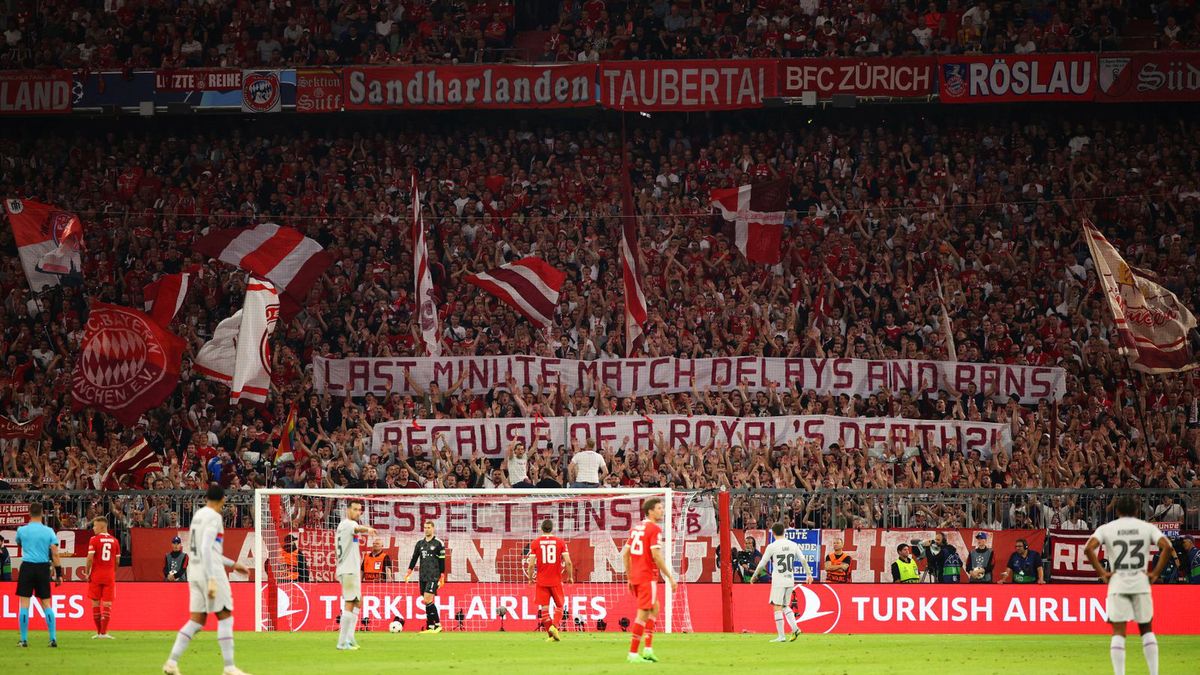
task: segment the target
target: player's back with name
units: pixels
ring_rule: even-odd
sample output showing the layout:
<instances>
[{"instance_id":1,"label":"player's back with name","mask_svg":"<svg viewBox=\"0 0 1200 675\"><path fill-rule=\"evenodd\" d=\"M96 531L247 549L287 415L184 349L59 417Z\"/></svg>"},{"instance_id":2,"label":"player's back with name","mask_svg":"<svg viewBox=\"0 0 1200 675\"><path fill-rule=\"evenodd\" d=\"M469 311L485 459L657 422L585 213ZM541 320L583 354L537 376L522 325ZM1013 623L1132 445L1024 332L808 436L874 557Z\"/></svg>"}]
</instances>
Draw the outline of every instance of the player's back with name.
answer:
<instances>
[{"instance_id":1,"label":"player's back with name","mask_svg":"<svg viewBox=\"0 0 1200 675\"><path fill-rule=\"evenodd\" d=\"M226 576L223 547L224 522L220 513L205 506L195 511L189 529L189 554L192 562L188 570L189 582L203 585L210 577L218 579Z\"/></svg>"},{"instance_id":2,"label":"player's back with name","mask_svg":"<svg viewBox=\"0 0 1200 675\"><path fill-rule=\"evenodd\" d=\"M1151 558L1150 551L1164 536L1159 528L1153 524L1136 518L1122 517L1100 526L1092 536L1104 547L1105 555L1113 575L1109 583L1109 593L1137 594L1150 592L1150 584L1146 569Z\"/></svg>"},{"instance_id":3,"label":"player's back with name","mask_svg":"<svg viewBox=\"0 0 1200 675\"><path fill-rule=\"evenodd\" d=\"M795 562L804 562L804 557L800 546L792 540L784 538L779 538L771 542L764 550L762 560L772 563L772 584L793 586L795 582Z\"/></svg>"}]
</instances>

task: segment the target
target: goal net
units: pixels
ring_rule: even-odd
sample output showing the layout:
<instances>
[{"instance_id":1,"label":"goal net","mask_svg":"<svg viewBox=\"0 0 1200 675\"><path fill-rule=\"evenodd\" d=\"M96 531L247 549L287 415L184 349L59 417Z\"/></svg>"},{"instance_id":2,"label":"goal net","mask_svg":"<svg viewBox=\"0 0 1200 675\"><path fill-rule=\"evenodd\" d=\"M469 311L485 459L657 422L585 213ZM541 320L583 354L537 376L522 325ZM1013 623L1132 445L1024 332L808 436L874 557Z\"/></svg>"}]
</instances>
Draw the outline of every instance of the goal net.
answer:
<instances>
[{"instance_id":1,"label":"goal net","mask_svg":"<svg viewBox=\"0 0 1200 675\"><path fill-rule=\"evenodd\" d=\"M562 631L620 631L622 620L634 621L637 606L628 591L621 552L631 529L641 521L641 501L657 495L665 502L664 543L679 588L672 594L665 582L659 586L660 631L690 632L691 620L687 598L688 540L716 530L710 494L656 489L594 490L335 490L275 489L255 491L255 568L257 630L334 630L341 611L341 592L335 576L334 534L350 499L362 499L366 508L358 523L376 529L376 535L359 535L365 568L361 630L384 631L398 618L405 632L424 629L425 612L416 572L405 582L415 543L423 537L423 522L431 521L446 550L445 586L438 593L436 602L442 627L448 631L535 631L539 618L533 583L524 574L530 543L546 518L553 522L553 534L565 540L574 568L574 583L564 583L565 605L554 610L554 620Z\"/></svg>"}]
</instances>

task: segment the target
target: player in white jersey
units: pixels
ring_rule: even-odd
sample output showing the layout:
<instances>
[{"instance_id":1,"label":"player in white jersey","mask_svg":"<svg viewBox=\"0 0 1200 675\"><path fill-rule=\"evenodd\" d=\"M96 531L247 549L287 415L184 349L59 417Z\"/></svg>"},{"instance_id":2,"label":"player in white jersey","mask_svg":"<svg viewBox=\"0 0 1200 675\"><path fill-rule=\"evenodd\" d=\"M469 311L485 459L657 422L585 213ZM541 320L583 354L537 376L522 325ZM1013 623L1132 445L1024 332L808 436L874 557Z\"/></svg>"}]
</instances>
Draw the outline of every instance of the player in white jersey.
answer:
<instances>
[{"instance_id":1,"label":"player in white jersey","mask_svg":"<svg viewBox=\"0 0 1200 675\"><path fill-rule=\"evenodd\" d=\"M1125 675L1125 647L1127 622L1134 621L1138 624L1142 638L1143 653L1150 675L1158 675L1158 644L1152 629L1153 608L1150 584L1156 581L1174 551L1169 541L1155 525L1133 517L1137 510L1137 502L1132 496L1123 496L1116 500L1117 519L1099 527L1088 541L1085 550L1089 560L1099 576L1108 586L1106 613L1112 628L1110 655L1115 675ZM1156 546L1163 553L1152 571L1146 572L1152 546ZM1098 559L1097 549L1102 546L1110 569L1106 570Z\"/></svg>"},{"instance_id":2,"label":"player in white jersey","mask_svg":"<svg viewBox=\"0 0 1200 675\"><path fill-rule=\"evenodd\" d=\"M179 631L169 658L163 666L163 672L169 675L181 675L177 663L193 638L205 625L208 613L215 613L218 619L217 628L218 643L224 662L223 675L247 675L234 665L233 608L232 595L226 567L247 575L248 569L224 556L223 547L224 526L222 512L226 497L223 488L213 483L206 492L206 505L195 512L190 526L188 547L190 562L188 572L188 580L190 599L190 620Z\"/></svg>"},{"instance_id":3,"label":"player in white jersey","mask_svg":"<svg viewBox=\"0 0 1200 675\"><path fill-rule=\"evenodd\" d=\"M364 502L357 500L350 500L346 506L345 517L338 525L335 535L336 557L336 574L342 588L343 611L339 620L339 637L337 650L357 650L359 647L354 637L359 617L358 610L362 607L361 577L362 561L358 535L363 533L374 535L375 529L361 525L357 522L364 509Z\"/></svg>"},{"instance_id":4,"label":"player in white jersey","mask_svg":"<svg viewBox=\"0 0 1200 675\"><path fill-rule=\"evenodd\" d=\"M773 607L778 636L770 642L795 641L800 633L794 613L790 606L791 596L795 587L795 564L800 564L805 576L805 583L812 583L811 570L798 544L784 537L786 529L782 523L776 523L771 527L775 538L766 548L752 577L752 581L762 573L768 563L773 563L770 603ZM790 639L785 635L784 628L785 620L791 631Z\"/></svg>"}]
</instances>

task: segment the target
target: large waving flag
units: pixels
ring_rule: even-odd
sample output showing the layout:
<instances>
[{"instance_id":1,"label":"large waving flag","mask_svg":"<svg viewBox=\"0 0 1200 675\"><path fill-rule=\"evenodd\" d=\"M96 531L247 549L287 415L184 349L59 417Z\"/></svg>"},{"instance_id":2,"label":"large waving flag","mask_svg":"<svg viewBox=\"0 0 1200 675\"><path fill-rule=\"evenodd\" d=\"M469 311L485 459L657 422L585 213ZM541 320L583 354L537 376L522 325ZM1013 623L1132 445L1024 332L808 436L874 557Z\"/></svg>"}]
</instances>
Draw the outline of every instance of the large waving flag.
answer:
<instances>
[{"instance_id":1,"label":"large waving flag","mask_svg":"<svg viewBox=\"0 0 1200 675\"><path fill-rule=\"evenodd\" d=\"M144 310L163 326L168 326L177 314L182 305L193 279L199 275L201 269L199 265L194 265L182 272L165 275L145 286L143 291L144 299Z\"/></svg>"},{"instance_id":2,"label":"large waving flag","mask_svg":"<svg viewBox=\"0 0 1200 675\"><path fill-rule=\"evenodd\" d=\"M103 475L101 488L105 490L117 490L122 488L121 479L129 475L130 481L127 487L134 489L146 489L146 476L152 473L164 473L164 468L158 456L143 437L142 438L113 462Z\"/></svg>"},{"instance_id":3,"label":"large waving flag","mask_svg":"<svg viewBox=\"0 0 1200 675\"><path fill-rule=\"evenodd\" d=\"M39 292L50 286L58 286L62 276L82 274L80 252L82 237L82 226L77 216L54 206L30 200L14 199L4 199L4 209L9 219L25 274L32 290Z\"/></svg>"},{"instance_id":4,"label":"large waving flag","mask_svg":"<svg viewBox=\"0 0 1200 675\"><path fill-rule=\"evenodd\" d=\"M110 414L126 425L134 425L144 412L159 405L171 394L179 380L179 374L185 343L149 316L135 309L93 301L87 320L85 333L72 382L73 407L77 410L88 407Z\"/></svg>"},{"instance_id":5,"label":"large waving flag","mask_svg":"<svg viewBox=\"0 0 1200 675\"><path fill-rule=\"evenodd\" d=\"M626 358L641 352L644 346L644 326L647 320L647 303L642 287L643 265L639 241L639 227L631 182L627 150L623 150L621 173L622 177L621 255L623 284L625 305ZM621 140L624 148L624 132Z\"/></svg>"},{"instance_id":6,"label":"large waving flag","mask_svg":"<svg viewBox=\"0 0 1200 675\"><path fill-rule=\"evenodd\" d=\"M735 224L735 245L749 260L766 264L778 264L782 258L782 231L788 196L788 183L785 179L732 188L714 189L710 194L712 205L719 209L725 220Z\"/></svg>"},{"instance_id":7,"label":"large waving flag","mask_svg":"<svg viewBox=\"0 0 1200 675\"><path fill-rule=\"evenodd\" d=\"M1085 237L1106 299L1114 317L1118 351L1128 357L1134 369L1149 373L1163 373L1190 370L1200 366L1192 340L1197 326L1197 320L1191 311L1179 302L1179 298L1154 280L1154 273L1129 266L1113 246L1090 221L1084 220L1083 225Z\"/></svg>"},{"instance_id":8,"label":"large waving flag","mask_svg":"<svg viewBox=\"0 0 1200 675\"><path fill-rule=\"evenodd\" d=\"M311 288L332 263L332 256L317 243L297 230L272 223L266 223L248 228L232 228L217 230L196 241L194 247L197 251L242 269L259 278L268 280L279 290L283 313L287 317L293 316L303 305Z\"/></svg>"},{"instance_id":9,"label":"large waving flag","mask_svg":"<svg viewBox=\"0 0 1200 675\"><path fill-rule=\"evenodd\" d=\"M297 451L295 443L296 429L296 422L298 411L298 407L294 402L290 409L289 414L283 426L278 446L273 461L277 463L285 462L299 459L295 455Z\"/></svg>"},{"instance_id":10,"label":"large waving flag","mask_svg":"<svg viewBox=\"0 0 1200 675\"><path fill-rule=\"evenodd\" d=\"M465 281L492 294L534 323L540 329L544 329L553 323L560 290L567 275L540 258L529 256L486 272L466 276Z\"/></svg>"},{"instance_id":11,"label":"large waving flag","mask_svg":"<svg viewBox=\"0 0 1200 675\"><path fill-rule=\"evenodd\" d=\"M271 360L270 339L279 318L279 299L274 286L269 282L252 278L247 284L243 309L221 322L214 333L213 339L203 345L196 356L194 366L198 373L224 383L231 388L230 403L236 403L242 400L265 402L270 390L270 368Z\"/></svg>"},{"instance_id":12,"label":"large waving flag","mask_svg":"<svg viewBox=\"0 0 1200 675\"><path fill-rule=\"evenodd\" d=\"M428 250L423 219L421 212L421 199L415 172L412 177L413 219L411 225L411 237L414 259L414 284L416 311L416 318L419 324L427 356L439 356L441 352L440 330L436 294L429 268Z\"/></svg>"}]
</instances>

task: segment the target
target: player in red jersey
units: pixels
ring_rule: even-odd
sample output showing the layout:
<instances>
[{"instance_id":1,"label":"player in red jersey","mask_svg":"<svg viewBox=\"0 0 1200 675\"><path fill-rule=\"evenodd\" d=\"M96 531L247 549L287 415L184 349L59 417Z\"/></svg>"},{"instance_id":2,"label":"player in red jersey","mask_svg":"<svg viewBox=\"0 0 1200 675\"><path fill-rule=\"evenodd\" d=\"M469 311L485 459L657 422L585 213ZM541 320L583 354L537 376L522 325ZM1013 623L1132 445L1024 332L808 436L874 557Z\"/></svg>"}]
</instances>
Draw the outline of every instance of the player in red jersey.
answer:
<instances>
[{"instance_id":1,"label":"player in red jersey","mask_svg":"<svg viewBox=\"0 0 1200 675\"><path fill-rule=\"evenodd\" d=\"M92 525L94 534L89 543L86 566L83 575L89 582L88 596L93 602L93 617L98 632L92 639L113 639L108 630L115 590L115 568L120 555L120 546L118 540L108 533L108 520L102 516L94 519Z\"/></svg>"},{"instance_id":2,"label":"player in red jersey","mask_svg":"<svg viewBox=\"0 0 1200 675\"><path fill-rule=\"evenodd\" d=\"M665 577L672 591L676 588L676 582L664 557L661 524L666 510L661 497L651 497L644 501L641 508L644 520L632 530L629 540L622 550L624 566L630 589L636 599L638 614L631 631L632 638L628 661L632 663L658 662L652 648L652 641L656 618L659 612L659 604L656 597L657 586L660 576ZM639 656L639 645L644 636L645 647Z\"/></svg>"},{"instance_id":3,"label":"player in red jersey","mask_svg":"<svg viewBox=\"0 0 1200 675\"><path fill-rule=\"evenodd\" d=\"M563 573L566 573L567 583L573 583L573 566L565 543L561 538L552 535L553 525L551 519L545 519L541 525L542 534L531 542L529 554L526 561L526 577L536 584L535 599L541 618L541 628L547 631L548 636L547 641L560 641L559 629L554 624L554 611L564 608Z\"/></svg>"}]
</instances>

